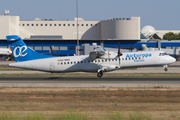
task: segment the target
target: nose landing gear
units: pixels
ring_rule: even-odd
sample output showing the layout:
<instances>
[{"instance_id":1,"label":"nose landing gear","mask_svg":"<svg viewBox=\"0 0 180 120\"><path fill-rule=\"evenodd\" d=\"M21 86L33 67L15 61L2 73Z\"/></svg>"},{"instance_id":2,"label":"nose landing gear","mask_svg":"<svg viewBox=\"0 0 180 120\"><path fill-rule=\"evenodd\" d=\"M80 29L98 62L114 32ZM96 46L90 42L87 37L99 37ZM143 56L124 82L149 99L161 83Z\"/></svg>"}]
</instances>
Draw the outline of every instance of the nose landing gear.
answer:
<instances>
[{"instance_id":1,"label":"nose landing gear","mask_svg":"<svg viewBox=\"0 0 180 120\"><path fill-rule=\"evenodd\" d=\"M164 68L164 71L168 71L168 68Z\"/></svg>"},{"instance_id":2,"label":"nose landing gear","mask_svg":"<svg viewBox=\"0 0 180 120\"><path fill-rule=\"evenodd\" d=\"M164 66L164 71L168 71L168 65L164 65L163 68Z\"/></svg>"}]
</instances>

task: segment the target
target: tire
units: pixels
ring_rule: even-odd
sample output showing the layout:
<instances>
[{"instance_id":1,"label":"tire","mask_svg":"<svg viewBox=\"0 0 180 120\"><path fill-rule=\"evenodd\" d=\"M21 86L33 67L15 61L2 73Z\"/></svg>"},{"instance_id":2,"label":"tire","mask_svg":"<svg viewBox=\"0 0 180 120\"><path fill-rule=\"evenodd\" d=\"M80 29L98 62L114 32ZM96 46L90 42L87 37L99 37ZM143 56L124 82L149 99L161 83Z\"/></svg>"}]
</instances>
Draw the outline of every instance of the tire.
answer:
<instances>
[{"instance_id":1,"label":"tire","mask_svg":"<svg viewBox=\"0 0 180 120\"><path fill-rule=\"evenodd\" d=\"M97 75L100 79L103 75L103 72L101 71L97 73Z\"/></svg>"},{"instance_id":2,"label":"tire","mask_svg":"<svg viewBox=\"0 0 180 120\"><path fill-rule=\"evenodd\" d=\"M164 68L164 71L168 71L168 68Z\"/></svg>"}]
</instances>

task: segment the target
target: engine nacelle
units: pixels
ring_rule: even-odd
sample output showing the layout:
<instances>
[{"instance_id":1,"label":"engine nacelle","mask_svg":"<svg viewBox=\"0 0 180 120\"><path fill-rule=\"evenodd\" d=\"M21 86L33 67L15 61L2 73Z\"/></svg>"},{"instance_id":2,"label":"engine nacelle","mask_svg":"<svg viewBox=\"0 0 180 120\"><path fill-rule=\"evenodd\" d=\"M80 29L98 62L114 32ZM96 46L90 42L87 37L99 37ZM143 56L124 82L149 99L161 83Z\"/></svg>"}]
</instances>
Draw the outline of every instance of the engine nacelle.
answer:
<instances>
[{"instance_id":1,"label":"engine nacelle","mask_svg":"<svg viewBox=\"0 0 180 120\"><path fill-rule=\"evenodd\" d=\"M100 56L100 58L105 59L112 59L116 58L117 54L117 53L110 51L106 51L106 53L102 56Z\"/></svg>"}]
</instances>

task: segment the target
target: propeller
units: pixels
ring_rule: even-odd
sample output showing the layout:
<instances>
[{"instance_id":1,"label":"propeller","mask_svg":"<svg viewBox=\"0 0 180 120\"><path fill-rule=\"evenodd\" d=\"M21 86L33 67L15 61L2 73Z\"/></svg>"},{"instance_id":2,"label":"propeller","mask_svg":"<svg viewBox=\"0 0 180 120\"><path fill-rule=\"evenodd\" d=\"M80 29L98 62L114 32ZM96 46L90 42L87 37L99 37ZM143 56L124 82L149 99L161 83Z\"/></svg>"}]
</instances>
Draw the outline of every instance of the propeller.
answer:
<instances>
[{"instance_id":1,"label":"propeller","mask_svg":"<svg viewBox=\"0 0 180 120\"><path fill-rule=\"evenodd\" d=\"M120 52L120 42L118 42L118 53L117 57L119 58L119 67L120 65L120 56L124 55Z\"/></svg>"}]
</instances>

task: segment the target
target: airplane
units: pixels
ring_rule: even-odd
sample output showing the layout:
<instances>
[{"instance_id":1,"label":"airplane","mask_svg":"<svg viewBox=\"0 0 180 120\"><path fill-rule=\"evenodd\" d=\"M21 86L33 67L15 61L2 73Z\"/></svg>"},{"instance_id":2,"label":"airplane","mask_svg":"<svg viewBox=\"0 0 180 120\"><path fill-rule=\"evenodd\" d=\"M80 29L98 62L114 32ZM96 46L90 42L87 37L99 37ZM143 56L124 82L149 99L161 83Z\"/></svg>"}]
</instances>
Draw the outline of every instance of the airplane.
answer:
<instances>
[{"instance_id":1,"label":"airplane","mask_svg":"<svg viewBox=\"0 0 180 120\"><path fill-rule=\"evenodd\" d=\"M2 60L8 60L12 59L12 52L10 48L10 45L9 48L0 48L0 55Z\"/></svg>"},{"instance_id":2,"label":"airplane","mask_svg":"<svg viewBox=\"0 0 180 120\"><path fill-rule=\"evenodd\" d=\"M168 55L163 51L147 51L131 52L121 53L120 50L120 45L118 42L118 52L107 51L103 48L101 47L97 48L88 55L74 56L62 57L46 55L43 55L39 53L28 47L27 46L19 36L15 35L8 35L10 36L6 36L7 40L10 44L11 49L16 62L17 63L10 63L9 66L12 67L24 68L29 69L48 72L54 73L71 72L97 72L97 77L101 78L102 77L104 72L107 72L120 69L121 68L137 67L164 66L165 71L169 70L167 68L169 64L173 63L177 60L176 59Z\"/></svg>"},{"instance_id":3,"label":"airplane","mask_svg":"<svg viewBox=\"0 0 180 120\"><path fill-rule=\"evenodd\" d=\"M11 55L12 53L11 48L10 50L10 45L9 48L0 48L0 55Z\"/></svg>"}]
</instances>

